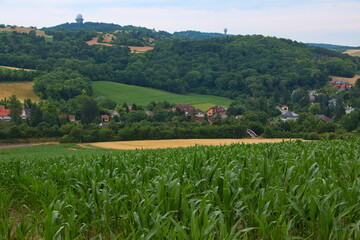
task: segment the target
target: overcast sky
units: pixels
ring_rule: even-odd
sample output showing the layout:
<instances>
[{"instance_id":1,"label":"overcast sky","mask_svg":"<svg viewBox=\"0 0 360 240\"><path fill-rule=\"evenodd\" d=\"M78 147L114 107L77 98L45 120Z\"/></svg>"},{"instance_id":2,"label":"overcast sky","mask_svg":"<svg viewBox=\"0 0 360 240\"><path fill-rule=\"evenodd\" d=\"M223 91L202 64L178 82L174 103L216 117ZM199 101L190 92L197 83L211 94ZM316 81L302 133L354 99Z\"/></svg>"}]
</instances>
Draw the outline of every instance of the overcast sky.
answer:
<instances>
[{"instance_id":1,"label":"overcast sky","mask_svg":"<svg viewBox=\"0 0 360 240\"><path fill-rule=\"evenodd\" d=\"M360 0L206 0L184 0L180 1L168 0L55 0L0 0L0 23L8 25L29 26L36 26L40 28L46 26L52 26L67 22L75 22L75 18L78 13L83 14L85 21L113 23L121 25L131 25L147 27L170 32L188 30L195 30L207 32L223 32L224 27L228 28L228 33L245 35L250 34L259 34L287 38L303 42L326 43L356 46L360 46Z\"/></svg>"}]
</instances>

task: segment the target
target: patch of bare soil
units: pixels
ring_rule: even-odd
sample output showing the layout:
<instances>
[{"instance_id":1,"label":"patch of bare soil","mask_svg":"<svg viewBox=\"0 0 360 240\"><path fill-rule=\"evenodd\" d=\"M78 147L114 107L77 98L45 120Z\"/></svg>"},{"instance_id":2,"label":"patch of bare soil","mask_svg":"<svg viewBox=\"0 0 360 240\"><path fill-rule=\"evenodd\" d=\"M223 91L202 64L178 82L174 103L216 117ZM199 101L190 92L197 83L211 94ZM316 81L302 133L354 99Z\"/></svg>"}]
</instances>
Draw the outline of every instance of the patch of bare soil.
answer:
<instances>
[{"instance_id":1,"label":"patch of bare soil","mask_svg":"<svg viewBox=\"0 0 360 240\"><path fill-rule=\"evenodd\" d=\"M10 27L0 28L0 31L12 32L27 33L27 35L30 31L34 30L35 31L37 36L47 37L51 37L48 35L46 35L44 31L35 29L35 28L18 27L17 26L15 27Z\"/></svg>"},{"instance_id":2,"label":"patch of bare soil","mask_svg":"<svg viewBox=\"0 0 360 240\"><path fill-rule=\"evenodd\" d=\"M254 139L182 139L160 140L152 140L130 141L104 142L92 143L90 145L97 147L110 149L125 150L150 149L174 148L185 147L189 147L197 145L211 145L215 146L218 145L241 144L246 144L269 143L276 143L278 142L294 140L295 139L268 139L256 138Z\"/></svg>"},{"instance_id":3,"label":"patch of bare soil","mask_svg":"<svg viewBox=\"0 0 360 240\"><path fill-rule=\"evenodd\" d=\"M29 71L33 71L35 70L29 69L20 68L14 67L4 66L0 66L1 68L5 68L13 70L18 70Z\"/></svg>"}]
</instances>

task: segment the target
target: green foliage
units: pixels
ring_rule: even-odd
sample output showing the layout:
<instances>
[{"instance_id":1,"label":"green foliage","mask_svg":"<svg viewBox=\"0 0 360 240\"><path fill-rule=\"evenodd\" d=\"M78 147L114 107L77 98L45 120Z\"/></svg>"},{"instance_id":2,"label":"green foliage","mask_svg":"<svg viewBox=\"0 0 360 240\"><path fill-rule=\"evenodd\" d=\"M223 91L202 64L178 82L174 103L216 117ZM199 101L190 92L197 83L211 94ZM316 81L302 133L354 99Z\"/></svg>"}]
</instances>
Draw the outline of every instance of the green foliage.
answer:
<instances>
[{"instance_id":1,"label":"green foliage","mask_svg":"<svg viewBox=\"0 0 360 240\"><path fill-rule=\"evenodd\" d=\"M305 239L358 239L360 235L359 225L360 207L358 199L360 188L358 179L360 170L359 139L348 139L339 141L301 142L285 142L277 144L235 145L214 147L200 146L190 148L143 151L126 151L100 155L102 150L89 149L85 150L73 145L38 147L32 149L0 150L6 152L23 152L13 159L0 157L2 165L0 169L0 235L8 239L20 238L27 239L89 239L93 238L110 239ZM59 155L68 155L55 157L39 157L38 151L51 154L55 151ZM89 153L93 151L93 155L85 155L85 151Z\"/></svg>"},{"instance_id":2,"label":"green foliage","mask_svg":"<svg viewBox=\"0 0 360 240\"><path fill-rule=\"evenodd\" d=\"M0 67L0 82L11 82L28 81L32 81L35 77L39 75L39 72L35 71L14 70L9 69Z\"/></svg>"},{"instance_id":3,"label":"green foliage","mask_svg":"<svg viewBox=\"0 0 360 240\"><path fill-rule=\"evenodd\" d=\"M83 94L92 95L92 89L90 79L89 79L74 71L70 70L59 69L55 71L45 74L35 78L35 82L34 89L37 94L43 99L51 99L58 100L63 99L67 100Z\"/></svg>"},{"instance_id":4,"label":"green foliage","mask_svg":"<svg viewBox=\"0 0 360 240\"><path fill-rule=\"evenodd\" d=\"M223 37L227 36L227 35L220 33L208 33L196 31L182 31L178 32L174 32L173 35L174 38L183 39L195 40L198 39L206 39Z\"/></svg>"}]
</instances>

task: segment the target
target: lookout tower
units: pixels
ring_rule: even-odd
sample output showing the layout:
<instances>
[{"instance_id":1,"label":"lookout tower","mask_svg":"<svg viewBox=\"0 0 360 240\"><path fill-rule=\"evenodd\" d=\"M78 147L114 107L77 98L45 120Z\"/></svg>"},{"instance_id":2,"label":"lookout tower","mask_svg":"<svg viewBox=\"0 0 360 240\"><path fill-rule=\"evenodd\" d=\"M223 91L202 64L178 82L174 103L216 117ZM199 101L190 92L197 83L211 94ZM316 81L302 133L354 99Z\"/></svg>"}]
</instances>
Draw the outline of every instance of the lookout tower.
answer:
<instances>
[{"instance_id":1,"label":"lookout tower","mask_svg":"<svg viewBox=\"0 0 360 240\"><path fill-rule=\"evenodd\" d=\"M84 19L83 18L82 14L78 14L76 17L76 22L79 24L83 24Z\"/></svg>"}]
</instances>

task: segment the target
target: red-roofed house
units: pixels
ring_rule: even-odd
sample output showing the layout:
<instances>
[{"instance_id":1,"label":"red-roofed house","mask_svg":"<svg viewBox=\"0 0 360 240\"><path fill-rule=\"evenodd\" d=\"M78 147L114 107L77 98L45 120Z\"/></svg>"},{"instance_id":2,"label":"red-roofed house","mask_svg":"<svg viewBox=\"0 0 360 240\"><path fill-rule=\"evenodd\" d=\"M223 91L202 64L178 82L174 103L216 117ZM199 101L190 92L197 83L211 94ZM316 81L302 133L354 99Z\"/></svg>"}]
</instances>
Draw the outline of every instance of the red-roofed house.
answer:
<instances>
[{"instance_id":1,"label":"red-roofed house","mask_svg":"<svg viewBox=\"0 0 360 240\"><path fill-rule=\"evenodd\" d=\"M186 116L191 116L193 114L195 110L193 106L188 104L179 104L177 105L176 105L172 107L172 111L174 111L174 112L178 109L182 111L184 111Z\"/></svg>"},{"instance_id":2,"label":"red-roofed house","mask_svg":"<svg viewBox=\"0 0 360 240\"><path fill-rule=\"evenodd\" d=\"M71 122L76 122L76 120L75 115L68 115L62 114L64 115L58 115L58 117L63 119L67 119Z\"/></svg>"},{"instance_id":3,"label":"red-roofed house","mask_svg":"<svg viewBox=\"0 0 360 240\"><path fill-rule=\"evenodd\" d=\"M11 120L10 113L11 110L9 109L0 109L0 120Z\"/></svg>"},{"instance_id":4,"label":"red-roofed house","mask_svg":"<svg viewBox=\"0 0 360 240\"><path fill-rule=\"evenodd\" d=\"M76 120L75 115L68 115L68 120L69 118L70 122L76 122Z\"/></svg>"},{"instance_id":5,"label":"red-roofed house","mask_svg":"<svg viewBox=\"0 0 360 240\"><path fill-rule=\"evenodd\" d=\"M226 109L221 106L217 105L216 105L212 107L207 111L207 116L210 117L211 117L217 114L226 114Z\"/></svg>"},{"instance_id":6,"label":"red-roofed house","mask_svg":"<svg viewBox=\"0 0 360 240\"><path fill-rule=\"evenodd\" d=\"M110 120L109 115L101 115L101 118L102 122L109 122L109 118Z\"/></svg>"}]
</instances>

